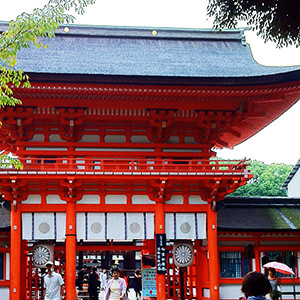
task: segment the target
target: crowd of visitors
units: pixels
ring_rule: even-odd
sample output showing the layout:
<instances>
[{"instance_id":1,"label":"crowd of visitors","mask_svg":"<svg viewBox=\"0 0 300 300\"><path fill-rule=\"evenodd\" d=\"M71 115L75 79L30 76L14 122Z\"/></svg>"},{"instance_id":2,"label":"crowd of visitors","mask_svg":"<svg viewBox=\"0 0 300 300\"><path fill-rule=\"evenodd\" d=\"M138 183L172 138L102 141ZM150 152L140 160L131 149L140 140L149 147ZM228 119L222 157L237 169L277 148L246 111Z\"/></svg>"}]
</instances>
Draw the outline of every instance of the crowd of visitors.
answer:
<instances>
[{"instance_id":1,"label":"crowd of visitors","mask_svg":"<svg viewBox=\"0 0 300 300\"><path fill-rule=\"evenodd\" d=\"M99 299L99 292L104 291L105 295L105 300L111 300L115 299L122 300L127 300L129 288L133 288L135 292L136 298L137 300L141 300L142 284L142 278L140 270L136 270L133 278L129 278L126 274L124 270L117 268L111 268L109 277L106 269L102 269L100 273L97 272L97 268L93 267L89 272L85 264L82 268L77 275L76 285L78 289L79 297L83 294L88 294L90 300L94 300Z\"/></svg>"}]
</instances>

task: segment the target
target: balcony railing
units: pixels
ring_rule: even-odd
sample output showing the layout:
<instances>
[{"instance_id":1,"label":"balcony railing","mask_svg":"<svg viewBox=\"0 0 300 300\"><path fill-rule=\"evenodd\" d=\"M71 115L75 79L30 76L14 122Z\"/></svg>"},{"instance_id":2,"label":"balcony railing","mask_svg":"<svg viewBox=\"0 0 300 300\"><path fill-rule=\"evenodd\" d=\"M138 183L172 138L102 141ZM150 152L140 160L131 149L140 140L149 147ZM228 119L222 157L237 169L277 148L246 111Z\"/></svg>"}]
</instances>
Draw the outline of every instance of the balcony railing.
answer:
<instances>
[{"instance_id":1,"label":"balcony railing","mask_svg":"<svg viewBox=\"0 0 300 300\"><path fill-rule=\"evenodd\" d=\"M120 172L124 173L128 172L132 173L141 172L159 172L161 173L166 172L168 173L173 172L206 173L210 172L214 173L231 174L250 174L249 170L245 168L250 164L244 160L217 160L177 159L120 159L98 158L92 158L88 157L82 158L56 158L49 158L28 157L21 159L23 166L23 171L38 171L77 172L92 172L97 174L99 172Z\"/></svg>"}]
</instances>

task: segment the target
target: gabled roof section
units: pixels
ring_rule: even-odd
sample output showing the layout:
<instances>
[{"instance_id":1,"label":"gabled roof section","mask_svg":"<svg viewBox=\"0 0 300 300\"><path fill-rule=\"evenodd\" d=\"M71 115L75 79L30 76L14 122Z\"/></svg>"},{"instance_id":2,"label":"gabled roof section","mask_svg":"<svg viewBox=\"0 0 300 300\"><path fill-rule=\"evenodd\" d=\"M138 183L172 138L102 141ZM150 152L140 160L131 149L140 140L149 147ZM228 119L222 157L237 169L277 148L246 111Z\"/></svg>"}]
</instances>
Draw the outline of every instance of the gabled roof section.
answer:
<instances>
[{"instance_id":1,"label":"gabled roof section","mask_svg":"<svg viewBox=\"0 0 300 300\"><path fill-rule=\"evenodd\" d=\"M243 30L225 30L219 31L215 30L159 28L115 27L67 25L59 28L55 38L41 40L43 44L49 44L49 49L22 49L19 53L17 67L28 73L39 74L53 74L111 76L154 78L161 77L188 79L197 79L201 81L205 78L205 82L213 82L217 77L219 85L222 78L224 84L229 84L238 79L244 78L260 80L255 77L276 76L276 82L299 80L300 76L300 67L268 67L260 65L253 59L249 45L245 41ZM8 24L0 22L0 31L6 30Z\"/></svg>"},{"instance_id":2,"label":"gabled roof section","mask_svg":"<svg viewBox=\"0 0 300 300\"><path fill-rule=\"evenodd\" d=\"M287 190L288 186L288 185L292 179L299 169L300 167L300 159L299 159L286 179L283 183L281 187L281 189L286 190Z\"/></svg>"},{"instance_id":3,"label":"gabled roof section","mask_svg":"<svg viewBox=\"0 0 300 300\"><path fill-rule=\"evenodd\" d=\"M218 220L218 230L225 231L300 231L300 198L274 197L227 197L220 205L217 212Z\"/></svg>"}]
</instances>

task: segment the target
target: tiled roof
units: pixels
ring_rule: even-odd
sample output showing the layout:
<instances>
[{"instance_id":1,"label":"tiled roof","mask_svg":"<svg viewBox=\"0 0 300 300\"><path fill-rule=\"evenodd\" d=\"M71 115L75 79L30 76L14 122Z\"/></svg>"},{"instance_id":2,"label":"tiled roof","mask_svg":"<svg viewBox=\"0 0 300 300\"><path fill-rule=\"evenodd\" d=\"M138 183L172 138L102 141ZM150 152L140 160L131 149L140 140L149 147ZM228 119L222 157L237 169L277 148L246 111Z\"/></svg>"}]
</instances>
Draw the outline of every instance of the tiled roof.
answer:
<instances>
[{"instance_id":1,"label":"tiled roof","mask_svg":"<svg viewBox=\"0 0 300 300\"><path fill-rule=\"evenodd\" d=\"M249 45L244 42L243 30L227 30L223 31L192 29L156 28L154 34L152 28L122 27L109 27L68 25L68 32L64 32L64 27L59 28L55 39L43 39L42 43L50 45L48 50L32 48L21 50L18 55L18 62L17 67L28 73L101 75L106 76L130 76L184 78L227 78L228 83L237 78L247 78L276 75L281 77L277 80L284 80L289 72L296 70L296 74L292 72L291 77L300 79L300 67L268 67L260 65L253 59ZM0 31L6 30L7 23L0 23Z\"/></svg>"},{"instance_id":2,"label":"tiled roof","mask_svg":"<svg viewBox=\"0 0 300 300\"><path fill-rule=\"evenodd\" d=\"M284 197L280 198L268 197L261 197L257 198L251 197L227 197L221 204L217 212L218 222L218 230L251 231L266 231L289 230L300 230L300 198L288 198Z\"/></svg>"},{"instance_id":3,"label":"tiled roof","mask_svg":"<svg viewBox=\"0 0 300 300\"><path fill-rule=\"evenodd\" d=\"M283 183L281 187L282 189L287 190L288 186L288 185L294 176L297 172L300 167L300 159L299 159L286 179Z\"/></svg>"}]
</instances>

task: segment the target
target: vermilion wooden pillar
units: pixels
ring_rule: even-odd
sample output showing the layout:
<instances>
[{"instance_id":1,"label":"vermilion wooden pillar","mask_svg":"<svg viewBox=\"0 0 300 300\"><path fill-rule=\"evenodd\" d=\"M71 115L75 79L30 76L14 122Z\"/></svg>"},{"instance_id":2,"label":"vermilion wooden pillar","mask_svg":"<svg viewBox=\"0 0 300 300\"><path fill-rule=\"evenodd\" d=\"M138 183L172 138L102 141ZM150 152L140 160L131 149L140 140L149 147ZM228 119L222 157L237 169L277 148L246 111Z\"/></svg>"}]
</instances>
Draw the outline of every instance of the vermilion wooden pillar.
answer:
<instances>
[{"instance_id":1,"label":"vermilion wooden pillar","mask_svg":"<svg viewBox=\"0 0 300 300\"><path fill-rule=\"evenodd\" d=\"M66 295L66 300L72 300L76 299L76 288L75 284L76 276L76 219L75 204L72 200L67 204L66 217L66 238L65 242L66 248L65 258L66 264L65 273Z\"/></svg>"},{"instance_id":2,"label":"vermilion wooden pillar","mask_svg":"<svg viewBox=\"0 0 300 300\"><path fill-rule=\"evenodd\" d=\"M10 263L10 300L21 300L21 217L20 210L17 209L17 206L12 204L11 207L11 230Z\"/></svg>"},{"instance_id":3,"label":"vermilion wooden pillar","mask_svg":"<svg viewBox=\"0 0 300 300\"><path fill-rule=\"evenodd\" d=\"M260 267L260 256L259 243L259 239L256 234L255 239L255 246L254 250L255 262L255 269L257 272L261 272Z\"/></svg>"},{"instance_id":4,"label":"vermilion wooden pillar","mask_svg":"<svg viewBox=\"0 0 300 300\"><path fill-rule=\"evenodd\" d=\"M219 300L219 278L220 274L219 265L219 259L217 239L217 215L215 210L213 211L210 207L208 210L207 217L207 221L208 229L207 227L208 241L209 263L209 278L210 296L210 300Z\"/></svg>"},{"instance_id":5,"label":"vermilion wooden pillar","mask_svg":"<svg viewBox=\"0 0 300 300\"><path fill-rule=\"evenodd\" d=\"M158 234L164 234L165 232L165 224L164 207L164 203L162 202L157 202L155 206L155 233ZM156 272L156 283L157 295L157 299L164 300L166 300L165 275L163 274L157 274Z\"/></svg>"}]
</instances>

